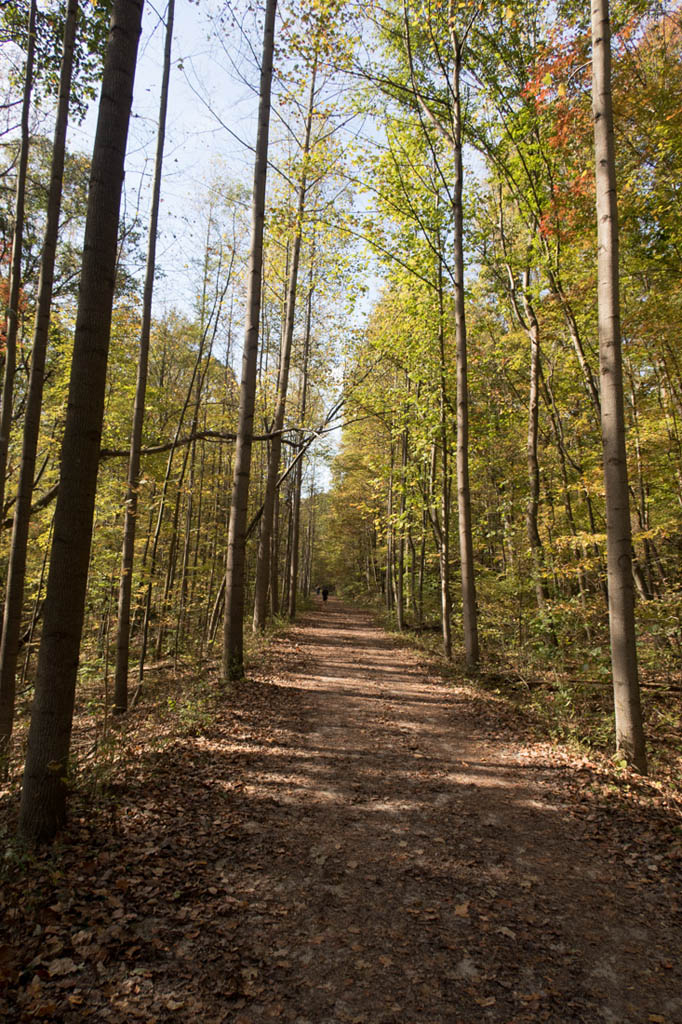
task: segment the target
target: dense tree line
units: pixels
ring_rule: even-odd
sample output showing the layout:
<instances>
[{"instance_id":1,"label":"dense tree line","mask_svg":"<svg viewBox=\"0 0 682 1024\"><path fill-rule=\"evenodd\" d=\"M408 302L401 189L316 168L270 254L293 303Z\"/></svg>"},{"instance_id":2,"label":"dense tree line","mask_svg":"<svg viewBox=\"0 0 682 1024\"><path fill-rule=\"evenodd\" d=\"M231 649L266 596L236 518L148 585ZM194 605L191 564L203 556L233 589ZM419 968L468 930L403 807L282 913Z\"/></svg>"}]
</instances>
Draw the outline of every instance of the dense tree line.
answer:
<instances>
[{"instance_id":1,"label":"dense tree line","mask_svg":"<svg viewBox=\"0 0 682 1024\"><path fill-rule=\"evenodd\" d=\"M578 5L391 2L375 12L338 0L262 6L249 45L260 58L260 103L253 183L214 175L194 203L203 249L191 255L193 308L154 308L166 114L173 87L173 1L166 12L153 197L148 226L122 224L120 204L143 0L115 0L108 8L70 1L40 8L30 2L2 12L7 132L2 181L2 291L5 308L0 454L4 620L0 658L0 754L4 770L15 773L22 753L12 741L17 688L21 714L33 695L21 819L24 835L49 839L65 820L70 740L78 671L102 674L104 711L123 714L141 698L147 664L221 658L224 687L244 675L244 639L274 615L295 616L298 600L321 580L381 597L400 630L439 621L444 655L476 673L502 645L554 661L574 656L602 663L610 615L617 744L629 762L645 771L633 610L637 593L640 653L645 662L679 659L680 397L677 315L680 29L676 5L614 5L612 42L606 5L595 0L592 13ZM69 149L66 123L100 94L93 158ZM321 495L316 450L343 414L346 422L328 494ZM372 259L384 281L363 328L355 312ZM217 6L212 23L228 50L236 11ZM146 277L139 281L131 259L146 239ZM30 116L55 115L54 140Z\"/></svg>"},{"instance_id":2,"label":"dense tree line","mask_svg":"<svg viewBox=\"0 0 682 1024\"><path fill-rule=\"evenodd\" d=\"M385 265L385 285L357 359L375 367L357 409L369 419L346 430L328 513L335 563L361 587L380 592L399 626L433 617L437 586L444 653L451 657L450 608L454 595L466 621L468 551L453 554L454 516L446 511L462 500L463 486L452 465L458 447L467 440L461 421L461 343L457 335L458 255L457 162L454 75L460 75L466 97L463 130L471 163L465 195L466 303L472 530L479 608L489 656L502 643L553 658L588 662L588 670L607 648L607 609L630 650L614 652L614 676L629 675L620 745L640 768L646 764L639 726L634 624L613 606L620 591L637 592L641 656L647 665L679 662L678 583L673 567L679 552L678 464L675 341L669 336L668 301L677 291L663 247L677 234L669 185L676 152L675 131L634 113L645 103L658 110L679 71L679 12L616 7L612 71L616 170L621 189L622 397L628 439L628 476L620 478L620 497L606 502L602 466L624 465L624 449L611 448L609 421L616 413L608 388L620 372L618 315L597 264L607 245L596 229L614 214L595 214L595 169L606 165L605 151L595 153L592 126L606 119L593 96L587 11L459 5L444 35L438 4L425 17L400 4L377 27L386 47L371 71L382 101L384 148L369 184L380 216L376 247ZM608 554L610 509L619 509L618 547ZM349 530L363 537L351 565L343 538ZM604 28L593 28L594 54L604 49ZM621 580L613 575L612 558L626 569ZM602 331L615 323L616 333L607 340ZM611 272L619 255L610 250ZM613 178L604 193L615 196Z\"/></svg>"}]
</instances>

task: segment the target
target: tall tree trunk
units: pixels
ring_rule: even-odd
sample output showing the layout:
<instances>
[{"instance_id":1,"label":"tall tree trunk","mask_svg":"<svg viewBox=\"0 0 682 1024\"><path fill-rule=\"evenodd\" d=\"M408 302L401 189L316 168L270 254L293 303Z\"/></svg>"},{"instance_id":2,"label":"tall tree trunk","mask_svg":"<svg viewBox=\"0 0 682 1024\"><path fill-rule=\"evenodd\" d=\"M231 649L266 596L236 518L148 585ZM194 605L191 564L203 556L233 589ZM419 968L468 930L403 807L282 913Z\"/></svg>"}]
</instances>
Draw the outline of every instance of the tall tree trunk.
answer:
<instances>
[{"instance_id":1,"label":"tall tree trunk","mask_svg":"<svg viewBox=\"0 0 682 1024\"><path fill-rule=\"evenodd\" d=\"M309 597L312 589L315 542L315 477L314 468L311 477L308 507L308 516L305 551L306 553L303 591L305 598Z\"/></svg>"},{"instance_id":2,"label":"tall tree trunk","mask_svg":"<svg viewBox=\"0 0 682 1024\"><path fill-rule=\"evenodd\" d=\"M22 689L25 684L28 673L32 649L33 636L42 610L42 593L46 575L49 552L54 528L54 514L49 525L46 549L41 564L41 570L31 616L31 620L26 639L26 655L22 666L21 683Z\"/></svg>"},{"instance_id":3,"label":"tall tree trunk","mask_svg":"<svg viewBox=\"0 0 682 1024\"><path fill-rule=\"evenodd\" d=\"M384 577L385 603L386 610L389 614L394 608L393 563L393 494L394 488L393 484L394 472L394 445L391 440L390 451L390 465L388 487L386 521L386 560Z\"/></svg>"},{"instance_id":4,"label":"tall tree trunk","mask_svg":"<svg viewBox=\"0 0 682 1024\"><path fill-rule=\"evenodd\" d=\"M5 364L0 417L0 518L4 518L5 486L12 415L14 383L16 368L16 348L18 332L24 221L25 217L25 195L29 149L29 119L33 77L37 0L31 0L29 11L28 39L22 104L20 149L17 176L9 292L6 316Z\"/></svg>"},{"instance_id":5,"label":"tall tree trunk","mask_svg":"<svg viewBox=\"0 0 682 1024\"><path fill-rule=\"evenodd\" d=\"M537 605L540 610L545 607L548 595L544 577L544 553L538 527L538 519L540 488L540 476L538 456L539 396L539 385L541 377L541 357L539 327L534 307L529 296L530 273L527 269L523 275L523 301L526 327L530 343L530 370L527 445L527 468L529 484L529 494L526 515L527 536L531 552Z\"/></svg>"},{"instance_id":6,"label":"tall tree trunk","mask_svg":"<svg viewBox=\"0 0 682 1024\"><path fill-rule=\"evenodd\" d=\"M647 764L640 703L635 628L631 530L626 453L620 324L618 221L611 84L610 30L608 0L592 0L593 102L598 232L598 306L601 388L601 411L607 526L607 557L609 612L617 745L631 765L646 774Z\"/></svg>"},{"instance_id":7,"label":"tall tree trunk","mask_svg":"<svg viewBox=\"0 0 682 1024\"><path fill-rule=\"evenodd\" d=\"M26 839L50 840L65 821L68 763L77 671L82 632L105 396L108 351L115 281L119 216L126 146L143 5L142 0L115 0L109 33L92 164L79 299L55 519L36 684L29 734L19 821L20 832Z\"/></svg>"},{"instance_id":8,"label":"tall tree trunk","mask_svg":"<svg viewBox=\"0 0 682 1024\"><path fill-rule=\"evenodd\" d=\"M273 435L269 451L265 494L260 525L253 620L253 632L262 631L265 626L270 565L272 524L282 442L281 437L285 415L291 354L293 339L298 278L307 185L307 174L312 130L316 77L316 62L312 70L302 158L301 176L298 188L295 228L288 282L285 326L279 368L276 404L272 428Z\"/></svg>"},{"instance_id":9,"label":"tall tree trunk","mask_svg":"<svg viewBox=\"0 0 682 1024\"><path fill-rule=\"evenodd\" d=\"M303 460L299 459L296 465L293 487L294 489L293 506L292 537L292 549L290 575L288 615L290 620L295 620L298 588L299 545L301 496L303 473ZM301 400L299 425L304 428L307 409L308 370L311 338L312 320L312 303L314 290L313 279L313 266L314 248L313 244L311 258L304 344L301 390Z\"/></svg>"},{"instance_id":10,"label":"tall tree trunk","mask_svg":"<svg viewBox=\"0 0 682 1024\"><path fill-rule=\"evenodd\" d=\"M282 606L288 608L289 600L290 578L291 552L292 520L292 496L290 486L285 487L285 498L284 507L286 519L286 538L282 594Z\"/></svg>"},{"instance_id":11,"label":"tall tree trunk","mask_svg":"<svg viewBox=\"0 0 682 1024\"><path fill-rule=\"evenodd\" d=\"M403 631L405 624L404 578L405 574L405 518L406 508L408 449L408 430L404 425L401 435L401 459L398 544L396 596L397 629ZM407 383L409 388L409 377L407 377Z\"/></svg>"},{"instance_id":12,"label":"tall tree trunk","mask_svg":"<svg viewBox=\"0 0 682 1024\"><path fill-rule=\"evenodd\" d=\"M46 224L41 265L29 384L25 410L21 464L11 543L0 655L0 762L6 753L13 726L16 670L20 636L31 506L42 403L42 399L62 190L62 186L75 37L78 17L78 0L69 0L66 16L57 111L53 147Z\"/></svg>"},{"instance_id":13,"label":"tall tree trunk","mask_svg":"<svg viewBox=\"0 0 682 1024\"><path fill-rule=\"evenodd\" d=\"M456 464L460 558L461 564L462 612L466 670L475 673L479 663L479 649L476 593L473 554L472 524L469 473L469 453L468 378L464 283L463 210L462 202L463 180L462 143L462 122L460 81L461 65L461 46L455 49L455 63L453 87L454 99L454 138L455 176L453 201L454 205L455 311L457 370L457 454Z\"/></svg>"},{"instance_id":14,"label":"tall tree trunk","mask_svg":"<svg viewBox=\"0 0 682 1024\"><path fill-rule=\"evenodd\" d=\"M130 612L139 484L140 459L146 395L153 289L156 261L156 250L169 85L175 0L168 0L165 43L151 211L150 215L145 282L144 286L137 377L129 460L119 589L114 692L114 713L125 713L128 705L128 689Z\"/></svg>"},{"instance_id":15,"label":"tall tree trunk","mask_svg":"<svg viewBox=\"0 0 682 1024\"><path fill-rule=\"evenodd\" d=\"M279 584L280 555L280 498L278 489L275 497L273 513L273 523L271 541L270 576L270 610L273 617L279 615L280 609Z\"/></svg>"},{"instance_id":16,"label":"tall tree trunk","mask_svg":"<svg viewBox=\"0 0 682 1024\"><path fill-rule=\"evenodd\" d=\"M444 656L449 662L452 658L451 613L451 601L449 583L449 540L447 526L447 518L449 507L447 482L443 481L441 492L441 504L440 515L435 503L435 492L437 469L437 446L434 442L431 452L428 493L428 512L438 553L441 597L441 624ZM448 475L447 454L445 450L442 454L442 465L445 479ZM419 585L423 586L423 574ZM422 560L422 575L424 567Z\"/></svg>"},{"instance_id":17,"label":"tall tree trunk","mask_svg":"<svg viewBox=\"0 0 682 1024\"><path fill-rule=\"evenodd\" d=\"M245 566L249 484L255 399L260 311L268 147L276 6L278 0L267 0L265 18L260 86L259 118L254 175L251 244L249 260L246 326L242 366L242 373L231 509L228 537L222 676L225 685L244 676L243 629L245 594Z\"/></svg>"}]
</instances>

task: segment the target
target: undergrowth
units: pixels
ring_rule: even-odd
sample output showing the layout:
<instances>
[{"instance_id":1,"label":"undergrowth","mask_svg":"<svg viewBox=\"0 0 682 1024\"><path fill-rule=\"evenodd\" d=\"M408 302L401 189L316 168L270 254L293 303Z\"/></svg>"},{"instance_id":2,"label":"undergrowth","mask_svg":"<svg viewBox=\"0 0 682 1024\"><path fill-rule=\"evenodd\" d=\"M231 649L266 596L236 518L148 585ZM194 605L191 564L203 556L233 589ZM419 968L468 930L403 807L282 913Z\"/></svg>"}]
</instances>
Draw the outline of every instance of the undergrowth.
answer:
<instances>
[{"instance_id":1,"label":"undergrowth","mask_svg":"<svg viewBox=\"0 0 682 1024\"><path fill-rule=\"evenodd\" d=\"M608 636L593 626L589 639L585 636L570 643L556 643L543 623L526 632L523 642L507 643L503 633L491 618L481 617L481 664L479 673L468 682L502 699L520 715L537 736L566 745L583 755L604 755L610 759L616 772L625 767L625 760L615 751L615 723L611 683ZM656 657L649 638L645 634L640 640L640 671L642 703L648 751L650 777L671 787L675 793L682 794L682 682L678 666ZM444 659L440 628L435 617L417 629L408 626L399 634L394 615L374 605L374 609L385 629L426 656L435 670L450 682L460 682L464 675L464 652L454 639L453 661L448 662Z\"/></svg>"},{"instance_id":2,"label":"undergrowth","mask_svg":"<svg viewBox=\"0 0 682 1024\"><path fill-rule=\"evenodd\" d=\"M221 683L219 651L215 648L198 664L192 657L167 658L146 667L142 685L137 695L138 678L131 672L129 689L130 711L122 716L112 716L111 709L112 687L106 663L94 658L84 663L79 672L69 765L69 788L105 817L115 818L121 792L125 788L127 767L144 749L159 752L196 737L209 735L222 710L229 704L231 690ZM26 690L18 704L7 777L0 781L0 833L12 834L15 827L30 715L32 693ZM258 664L271 640L289 625L288 620L277 617L271 620L265 633L256 635L244 630L246 681L235 686L248 685L249 666Z\"/></svg>"}]
</instances>

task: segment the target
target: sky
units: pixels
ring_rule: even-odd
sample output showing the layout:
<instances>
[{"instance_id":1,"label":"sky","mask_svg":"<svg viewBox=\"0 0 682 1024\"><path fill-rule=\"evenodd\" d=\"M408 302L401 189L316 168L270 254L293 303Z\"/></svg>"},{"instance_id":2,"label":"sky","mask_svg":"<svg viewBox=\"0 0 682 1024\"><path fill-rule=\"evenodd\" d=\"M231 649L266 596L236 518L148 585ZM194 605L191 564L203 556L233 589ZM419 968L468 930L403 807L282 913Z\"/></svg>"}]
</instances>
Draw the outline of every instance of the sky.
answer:
<instances>
[{"instance_id":1,"label":"sky","mask_svg":"<svg viewBox=\"0 0 682 1024\"><path fill-rule=\"evenodd\" d=\"M252 175L252 154L250 148L255 134L257 97L247 82L258 78L249 53L245 54L237 31L227 36L217 33L209 18L209 4L199 6L180 0L176 4L167 132L164 159L160 229L156 265L163 274L156 290L155 304L191 308L196 285L187 256L201 246L202 226L195 207L210 175L222 171L248 184ZM165 5L159 7L146 2L127 152L124 209L129 218L137 210L146 229L151 192L165 32ZM85 128L92 133L96 116L94 109Z\"/></svg>"}]
</instances>

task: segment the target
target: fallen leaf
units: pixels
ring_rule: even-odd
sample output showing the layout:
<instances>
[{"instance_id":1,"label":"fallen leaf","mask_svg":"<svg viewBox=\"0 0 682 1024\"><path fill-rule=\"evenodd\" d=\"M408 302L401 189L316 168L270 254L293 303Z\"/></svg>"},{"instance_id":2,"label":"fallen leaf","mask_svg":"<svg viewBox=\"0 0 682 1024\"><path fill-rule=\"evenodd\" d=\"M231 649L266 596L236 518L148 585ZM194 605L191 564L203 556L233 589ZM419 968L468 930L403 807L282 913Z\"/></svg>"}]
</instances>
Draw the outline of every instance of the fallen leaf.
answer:
<instances>
[{"instance_id":1,"label":"fallen leaf","mask_svg":"<svg viewBox=\"0 0 682 1024\"><path fill-rule=\"evenodd\" d=\"M461 904L455 906L455 915L459 917L468 917L469 913L469 902Z\"/></svg>"},{"instance_id":2,"label":"fallen leaf","mask_svg":"<svg viewBox=\"0 0 682 1024\"><path fill-rule=\"evenodd\" d=\"M64 976L68 974L76 972L78 968L71 958L59 958L47 965L48 972L51 977L57 977Z\"/></svg>"}]
</instances>

